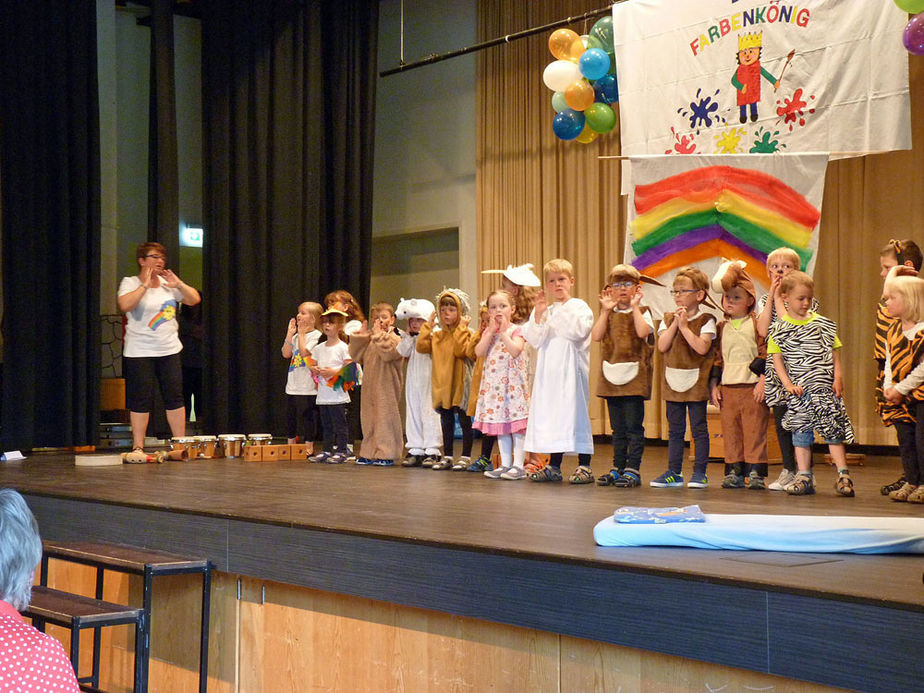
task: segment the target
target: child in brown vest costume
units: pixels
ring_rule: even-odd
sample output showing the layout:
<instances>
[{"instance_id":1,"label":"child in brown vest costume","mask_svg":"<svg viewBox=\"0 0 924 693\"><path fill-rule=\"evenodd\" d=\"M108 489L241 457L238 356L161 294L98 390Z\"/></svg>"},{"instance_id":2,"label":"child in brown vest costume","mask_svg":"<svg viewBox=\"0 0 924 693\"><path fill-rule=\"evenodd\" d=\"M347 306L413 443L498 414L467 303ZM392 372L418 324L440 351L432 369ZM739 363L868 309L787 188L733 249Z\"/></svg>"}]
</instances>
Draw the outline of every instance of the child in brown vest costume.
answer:
<instances>
[{"instance_id":1,"label":"child in brown vest costume","mask_svg":"<svg viewBox=\"0 0 924 693\"><path fill-rule=\"evenodd\" d=\"M600 311L591 333L593 341L601 342L602 359L596 394L606 400L612 432L613 452L613 469L597 479L597 485L629 488L640 486L640 468L644 446L644 401L650 399L652 383L653 322L649 309L641 304L642 296L639 271L630 265L620 264L612 268L599 298Z\"/></svg>"},{"instance_id":2,"label":"child in brown vest costume","mask_svg":"<svg viewBox=\"0 0 924 693\"><path fill-rule=\"evenodd\" d=\"M711 384L713 405L720 408L726 462L723 488L748 488L752 490L766 489L767 461L766 441L769 410L764 400L766 348L766 340L759 334L755 312L756 294L753 282L744 270L744 264L739 261L731 261L720 266L713 279L713 290L722 293L722 307L726 318L717 326L716 353Z\"/></svg>"},{"instance_id":3,"label":"child in brown vest costume","mask_svg":"<svg viewBox=\"0 0 924 693\"><path fill-rule=\"evenodd\" d=\"M674 488L683 486L682 468L686 420L688 413L695 450L694 470L687 488L708 488L706 470L709 454L709 441L706 412L709 389L708 381L714 355L715 317L700 310L702 303L707 300L708 277L700 270L692 267L683 267L676 273L671 293L678 310L665 313L658 331L658 349L664 356L664 372L662 376L662 389L669 428L668 459L669 469L649 483L653 487Z\"/></svg>"}]
</instances>

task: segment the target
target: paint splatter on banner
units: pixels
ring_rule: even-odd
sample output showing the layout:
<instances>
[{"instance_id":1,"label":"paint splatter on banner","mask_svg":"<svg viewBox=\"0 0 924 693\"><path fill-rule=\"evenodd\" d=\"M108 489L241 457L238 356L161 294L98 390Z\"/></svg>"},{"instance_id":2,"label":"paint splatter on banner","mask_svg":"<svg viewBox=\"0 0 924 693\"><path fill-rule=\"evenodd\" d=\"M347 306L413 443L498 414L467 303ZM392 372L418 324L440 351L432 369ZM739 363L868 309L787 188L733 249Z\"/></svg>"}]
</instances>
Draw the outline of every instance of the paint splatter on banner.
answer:
<instances>
[{"instance_id":1,"label":"paint splatter on banner","mask_svg":"<svg viewBox=\"0 0 924 693\"><path fill-rule=\"evenodd\" d=\"M900 39L908 16L890 0L803 0L797 3L778 0L630 0L613 5L614 35L619 95L622 154L732 154L823 151L848 154L911 148L908 57Z\"/></svg>"},{"instance_id":2,"label":"paint splatter on banner","mask_svg":"<svg viewBox=\"0 0 924 693\"><path fill-rule=\"evenodd\" d=\"M811 273L815 265L827 156L812 155L734 156L648 156L631 158L632 177L629 187L629 216L625 258L641 272L670 285L676 270L687 265L699 266L710 277L723 259L743 259L749 273L763 288L770 286L765 267L767 255L776 248L786 246L796 251L805 270ZM650 301L646 291L646 302L662 312L673 307L666 295Z\"/></svg>"}]
</instances>

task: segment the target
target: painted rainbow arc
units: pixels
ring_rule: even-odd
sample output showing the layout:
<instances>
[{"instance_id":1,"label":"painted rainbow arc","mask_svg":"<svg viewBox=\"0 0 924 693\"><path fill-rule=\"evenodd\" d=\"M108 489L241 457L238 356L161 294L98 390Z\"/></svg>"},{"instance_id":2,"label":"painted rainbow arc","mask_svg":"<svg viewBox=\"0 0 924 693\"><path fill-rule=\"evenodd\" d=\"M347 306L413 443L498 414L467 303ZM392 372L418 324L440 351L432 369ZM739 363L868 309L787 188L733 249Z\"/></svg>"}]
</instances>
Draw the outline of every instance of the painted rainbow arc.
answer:
<instances>
[{"instance_id":1,"label":"painted rainbow arc","mask_svg":"<svg viewBox=\"0 0 924 693\"><path fill-rule=\"evenodd\" d=\"M651 276L659 276L673 269L712 257L731 257L745 261L752 276L766 280L765 265L767 254L781 246L791 247L806 267L814 253L811 244L812 234L820 219L820 212L799 193L779 179L763 172L726 166L711 166L696 169L635 188L634 203L638 215L630 225L635 267Z\"/></svg>"}]
</instances>

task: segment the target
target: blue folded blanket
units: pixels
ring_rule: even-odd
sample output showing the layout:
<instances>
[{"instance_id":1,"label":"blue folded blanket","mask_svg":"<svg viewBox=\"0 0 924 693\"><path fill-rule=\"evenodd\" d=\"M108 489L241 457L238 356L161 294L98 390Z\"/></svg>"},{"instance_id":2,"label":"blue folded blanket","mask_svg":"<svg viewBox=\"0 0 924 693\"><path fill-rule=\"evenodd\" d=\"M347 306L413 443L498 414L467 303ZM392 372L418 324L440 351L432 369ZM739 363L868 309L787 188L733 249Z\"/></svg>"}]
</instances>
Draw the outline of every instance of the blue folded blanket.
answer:
<instances>
[{"instance_id":1,"label":"blue folded blanket","mask_svg":"<svg viewBox=\"0 0 924 693\"><path fill-rule=\"evenodd\" d=\"M599 546L616 547L662 546L718 549L821 553L924 553L924 518L820 516L738 514L706 514L703 521L663 522L617 522L617 513L600 521L594 528L594 539Z\"/></svg>"}]
</instances>

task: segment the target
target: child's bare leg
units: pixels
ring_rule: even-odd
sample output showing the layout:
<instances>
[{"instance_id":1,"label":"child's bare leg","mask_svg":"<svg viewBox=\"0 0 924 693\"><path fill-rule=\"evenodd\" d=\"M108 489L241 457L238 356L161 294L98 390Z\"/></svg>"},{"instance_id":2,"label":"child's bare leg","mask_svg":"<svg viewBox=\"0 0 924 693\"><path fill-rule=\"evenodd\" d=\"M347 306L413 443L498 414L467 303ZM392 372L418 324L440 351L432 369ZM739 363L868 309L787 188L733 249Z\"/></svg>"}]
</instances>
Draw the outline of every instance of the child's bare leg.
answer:
<instances>
[{"instance_id":1,"label":"child's bare leg","mask_svg":"<svg viewBox=\"0 0 924 693\"><path fill-rule=\"evenodd\" d=\"M811 447L794 447L795 455L798 471L807 473L811 471L812 451Z\"/></svg>"},{"instance_id":2,"label":"child's bare leg","mask_svg":"<svg viewBox=\"0 0 924 693\"><path fill-rule=\"evenodd\" d=\"M831 457L835 464L839 472L846 472L848 468L845 447L843 444L829 444L829 450Z\"/></svg>"}]
</instances>

